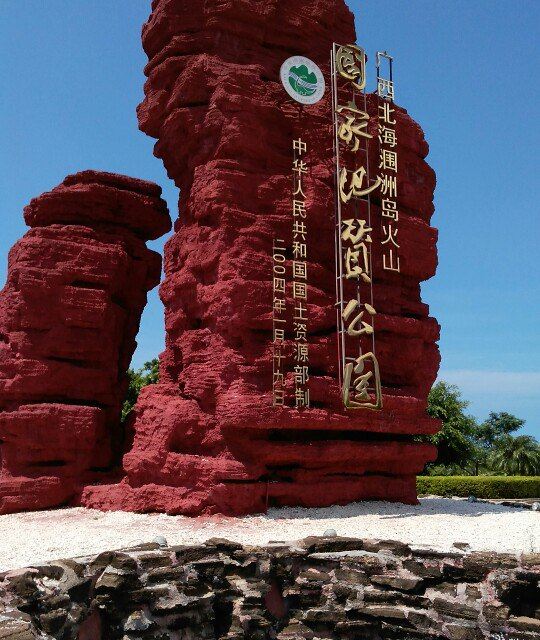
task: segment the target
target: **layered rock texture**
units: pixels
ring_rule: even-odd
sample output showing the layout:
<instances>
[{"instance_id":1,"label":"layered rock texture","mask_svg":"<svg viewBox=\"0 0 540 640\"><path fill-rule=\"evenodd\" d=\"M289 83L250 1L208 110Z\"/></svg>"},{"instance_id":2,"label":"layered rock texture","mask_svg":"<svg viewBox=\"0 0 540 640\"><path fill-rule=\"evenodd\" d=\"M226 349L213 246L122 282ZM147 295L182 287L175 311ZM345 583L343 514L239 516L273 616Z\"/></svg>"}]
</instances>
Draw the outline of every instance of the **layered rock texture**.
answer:
<instances>
[{"instance_id":1,"label":"layered rock texture","mask_svg":"<svg viewBox=\"0 0 540 640\"><path fill-rule=\"evenodd\" d=\"M76 500L84 483L93 481L120 458L123 438L120 427L120 414L127 387L126 372L136 345L135 339L148 291L160 282L161 256L147 248L144 241L159 237L170 229L170 219L158 185L110 173L86 171L67 177L61 185L31 201L23 213L31 230L10 250L7 281L0 297L0 513L56 506Z\"/></svg>"},{"instance_id":2,"label":"layered rock texture","mask_svg":"<svg viewBox=\"0 0 540 640\"><path fill-rule=\"evenodd\" d=\"M216 538L201 546L161 547L155 544L83 558L67 559L0 575L0 637L21 640L43 639L86 640L170 640L195 638L209 640L314 640L318 639L369 640L532 640L540 639L540 554L519 555L482 552L415 550L400 542L340 538L308 538L293 545L275 544L264 547L246 547Z\"/></svg>"},{"instance_id":3,"label":"layered rock texture","mask_svg":"<svg viewBox=\"0 0 540 640\"><path fill-rule=\"evenodd\" d=\"M334 245L334 179L331 92L318 105L303 107L289 99L279 80L280 66L288 56L305 55L321 66L329 85L329 56L332 44L355 42L354 19L343 0L205 0L153 0L151 16L143 29L143 45L149 59L144 101L138 109L140 129L158 140L154 150L181 191L175 234L165 248L165 280L160 289L166 316L166 351L161 355L160 383L143 390L136 408L134 448L124 457L125 481L115 486L87 487L82 500L87 506L193 514L216 512L235 514L262 511L269 505L299 504L313 506L364 499L416 500L415 476L435 454L434 447L413 442L412 435L434 433L439 425L425 414L427 394L439 368L438 325L420 299L420 282L434 275L436 267L436 231L428 225L433 212L434 173L424 160L428 150L422 131L402 108L396 110L400 162L398 174L402 273L381 270L380 225L374 227L374 293L377 310L377 353L381 371L384 406L383 411L345 411L342 401L337 360ZM301 136L307 144L306 208L308 212L308 288L311 408L303 410L272 407L272 244L276 237L291 239L291 192L292 142ZM377 104L370 97L371 129L376 130Z\"/></svg>"}]
</instances>

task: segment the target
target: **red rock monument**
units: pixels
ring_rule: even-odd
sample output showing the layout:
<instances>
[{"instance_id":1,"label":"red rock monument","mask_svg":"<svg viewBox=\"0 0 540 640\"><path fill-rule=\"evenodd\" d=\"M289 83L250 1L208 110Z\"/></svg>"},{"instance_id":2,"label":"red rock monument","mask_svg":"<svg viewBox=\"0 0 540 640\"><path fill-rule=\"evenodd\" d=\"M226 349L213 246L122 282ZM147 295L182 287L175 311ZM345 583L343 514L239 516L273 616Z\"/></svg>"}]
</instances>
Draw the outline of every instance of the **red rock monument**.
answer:
<instances>
[{"instance_id":1,"label":"red rock monument","mask_svg":"<svg viewBox=\"0 0 540 640\"><path fill-rule=\"evenodd\" d=\"M166 204L160 197L161 188L152 183L108 173L87 171L67 177L61 185L35 199L25 209L25 219L31 230L10 250L7 282L0 295L0 513L77 503L83 485L96 480L118 460L123 439L120 427L120 411L127 387L126 371L136 346L135 339L148 291L158 284L161 273L161 257L145 247L145 240L157 238L171 229Z\"/></svg>"},{"instance_id":2,"label":"red rock monument","mask_svg":"<svg viewBox=\"0 0 540 640\"><path fill-rule=\"evenodd\" d=\"M240 514L264 511L270 504L319 506L365 499L416 502L415 476L435 454L434 447L414 441L414 435L434 433L439 424L426 415L426 397L439 369L438 325L420 299L420 282L434 275L436 267L436 231L428 225L433 212L434 173L424 160L429 150L421 129L402 108L394 107L400 162L396 180L399 188L401 272L376 269L381 262L381 225L373 225L373 288L377 310L377 353L382 389L382 410L345 409L337 357L334 222L335 183L331 91L319 103L305 107L292 100L280 82L280 66L289 56L307 56L319 66L330 86L329 54L333 43L355 42L354 18L343 0L293 0L274 2L259 0L153 0L151 16L143 29L143 45L149 59L144 101L138 109L140 129L158 140L154 150L180 190L179 216L165 250L165 279L159 291L165 307L166 348L160 359L160 383L143 389L136 408L133 445L123 458L125 477L120 484L86 486L81 502L90 507L191 514L212 513ZM309 230L307 291L310 407L273 406L273 244L278 237L291 241L291 183L294 141L302 137L308 149L305 202ZM368 96L369 130L376 134L377 100ZM289 355L295 347L290 331L294 319L290 317L283 352ZM288 364L285 385L288 397L293 393L293 372ZM373 220L380 216L381 196L372 195ZM294 257L287 249L287 269ZM292 298L288 279L286 299Z\"/></svg>"},{"instance_id":3,"label":"red rock monument","mask_svg":"<svg viewBox=\"0 0 540 640\"><path fill-rule=\"evenodd\" d=\"M32 201L24 213L31 230L10 251L7 283L0 296L0 513L75 503L98 508L191 514L260 512L272 505L320 506L368 498L416 502L415 476L435 454L434 446L418 443L414 436L436 432L439 423L426 415L426 397L439 369L438 325L420 299L420 283L434 275L437 263L435 230L430 227L436 176L424 160L429 150L421 129L404 110L380 95L354 94L348 104L336 102L337 73L329 68L332 43L354 43L354 19L343 0L206 0L153 0L151 16L142 33L148 60L144 102L138 107L140 129L158 139L155 152L180 190L179 216L165 250L165 279L159 290L166 310L166 348L160 359L160 383L143 389L127 434L121 433L120 412L146 292L159 282L161 260L144 243L167 232L171 223L157 185L113 174L86 171L67 178L60 186ZM354 80L361 54L345 47L338 56L342 77ZM345 164L358 156L366 139L361 167ZM346 348L351 337L358 338L353 356ZM400 267L388 249L399 248Z\"/></svg>"}]
</instances>

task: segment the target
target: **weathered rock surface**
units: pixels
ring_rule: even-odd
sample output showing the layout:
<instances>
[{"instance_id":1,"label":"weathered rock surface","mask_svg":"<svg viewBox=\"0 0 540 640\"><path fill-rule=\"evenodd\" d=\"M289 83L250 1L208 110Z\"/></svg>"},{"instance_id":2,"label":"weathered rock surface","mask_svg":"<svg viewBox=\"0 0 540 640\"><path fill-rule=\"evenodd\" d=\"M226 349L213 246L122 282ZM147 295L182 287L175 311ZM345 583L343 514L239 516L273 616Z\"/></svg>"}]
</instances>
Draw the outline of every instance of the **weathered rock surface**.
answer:
<instances>
[{"instance_id":1,"label":"weathered rock surface","mask_svg":"<svg viewBox=\"0 0 540 640\"><path fill-rule=\"evenodd\" d=\"M384 410L345 412L337 372L333 201L334 195L332 120L329 91L319 104L304 108L290 100L279 81L280 66L289 55L306 55L321 67L328 83L331 42L355 42L354 18L343 0L291 0L283 3L258 0L211 0L193 3L187 0L154 0L150 17L143 29L143 45L149 58L144 101L138 109L140 129L158 140L154 150L181 191L176 232L165 247L165 279L160 290L166 317L166 350L161 356L160 383L144 390L136 407L134 448L123 459L127 477L120 485L86 487L82 502L91 507L192 514L215 512L239 514L266 510L268 504L317 506L369 498L416 502L415 476L435 454L434 447L414 443L410 435L436 432L439 424L425 415L426 397L439 367L438 339L439 327L420 298L420 282L434 275L436 267L436 231L428 225L433 212L434 173L424 160L429 150L421 129L402 108L396 110L400 162L398 174L402 268L401 274L381 271L380 224L374 230L374 294L377 310L377 349L383 385ZM307 189L309 277L308 281L311 409L272 408L272 333L271 248L274 237L291 237L290 192L293 140L301 136L308 142L311 163ZM376 129L377 104L369 97L370 127Z\"/></svg>"},{"instance_id":2,"label":"weathered rock surface","mask_svg":"<svg viewBox=\"0 0 540 640\"><path fill-rule=\"evenodd\" d=\"M118 461L122 440L120 413L127 386L126 372L136 345L135 339L148 291L160 283L161 257L145 247L145 240L157 238L171 228L166 204L160 197L161 189L152 183L109 173L86 171L67 177L61 185L35 199L25 209L25 219L31 230L10 249L7 282L0 296L0 513L56 506L74 500L84 484Z\"/></svg>"},{"instance_id":3,"label":"weathered rock surface","mask_svg":"<svg viewBox=\"0 0 540 640\"><path fill-rule=\"evenodd\" d=\"M277 543L262 547L244 546L216 538L200 546L161 547L156 544L142 544L135 548L57 562L0 574L0 638L87 640L172 640L177 638L298 640L321 638L351 640L498 640L502 639L533 640L540 638L540 565L533 555L510 557L493 553L418 553L400 542L331 537L310 538L292 545ZM465 566L482 567L476 576L466 572Z\"/></svg>"}]
</instances>

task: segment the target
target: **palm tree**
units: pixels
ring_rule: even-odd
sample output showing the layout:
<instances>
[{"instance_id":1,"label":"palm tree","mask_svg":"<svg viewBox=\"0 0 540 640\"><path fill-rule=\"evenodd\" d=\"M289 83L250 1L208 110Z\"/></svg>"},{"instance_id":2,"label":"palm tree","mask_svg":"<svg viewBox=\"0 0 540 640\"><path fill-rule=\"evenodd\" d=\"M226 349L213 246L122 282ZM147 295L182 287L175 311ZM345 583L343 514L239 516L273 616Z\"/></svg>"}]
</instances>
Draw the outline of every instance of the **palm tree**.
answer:
<instances>
[{"instance_id":1,"label":"palm tree","mask_svg":"<svg viewBox=\"0 0 540 640\"><path fill-rule=\"evenodd\" d=\"M496 452L492 455L492 461L495 468L506 475L527 475L531 476L540 474L540 446L537 440L531 436L524 435L516 437L508 436L499 441Z\"/></svg>"}]
</instances>

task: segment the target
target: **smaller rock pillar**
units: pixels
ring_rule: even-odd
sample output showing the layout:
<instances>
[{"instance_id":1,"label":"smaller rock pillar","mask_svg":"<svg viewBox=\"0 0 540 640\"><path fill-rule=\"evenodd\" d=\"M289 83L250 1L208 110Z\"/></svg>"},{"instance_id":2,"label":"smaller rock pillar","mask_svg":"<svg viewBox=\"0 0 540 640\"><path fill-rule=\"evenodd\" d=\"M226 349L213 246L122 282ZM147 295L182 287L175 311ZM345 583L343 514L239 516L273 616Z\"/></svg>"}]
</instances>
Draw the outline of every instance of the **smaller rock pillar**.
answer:
<instances>
[{"instance_id":1,"label":"smaller rock pillar","mask_svg":"<svg viewBox=\"0 0 540 640\"><path fill-rule=\"evenodd\" d=\"M75 502L81 486L112 466L120 456L122 441L120 413L128 382L126 372L136 345L135 339L148 292L160 282L161 256L147 248L144 241L158 238L171 228L171 220L157 184L110 173L86 171L67 177L59 186L31 201L24 211L25 221L32 228L10 251L6 286L0 293L0 513L57 506Z\"/></svg>"}]
</instances>

